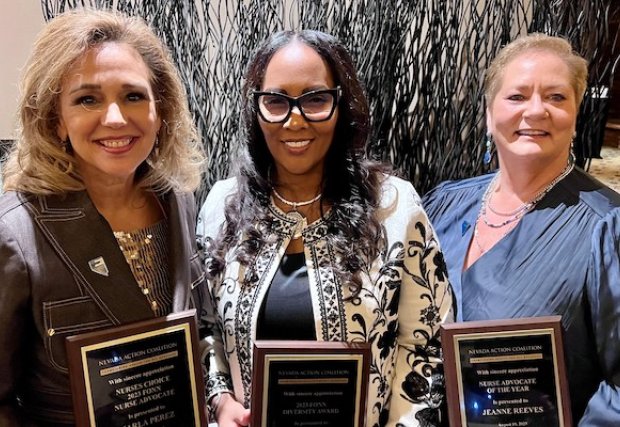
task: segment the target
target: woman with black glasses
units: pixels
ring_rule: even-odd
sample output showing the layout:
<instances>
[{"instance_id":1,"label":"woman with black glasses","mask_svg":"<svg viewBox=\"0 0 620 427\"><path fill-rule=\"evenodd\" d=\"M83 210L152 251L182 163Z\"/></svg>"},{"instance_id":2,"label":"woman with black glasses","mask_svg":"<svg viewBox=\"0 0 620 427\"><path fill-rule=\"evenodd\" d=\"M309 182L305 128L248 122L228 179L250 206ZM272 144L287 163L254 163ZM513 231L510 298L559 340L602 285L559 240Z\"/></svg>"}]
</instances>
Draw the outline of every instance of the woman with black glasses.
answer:
<instances>
[{"instance_id":1,"label":"woman with black glasses","mask_svg":"<svg viewBox=\"0 0 620 427\"><path fill-rule=\"evenodd\" d=\"M220 427L248 425L254 340L274 339L363 342L370 343L372 351L366 418L366 426L432 426L438 424L443 391L439 347L439 324L451 318L452 299L441 251L412 184L386 174L383 167L364 158L369 131L369 107L349 53L336 39L322 32L278 32L261 45L247 68L243 93L243 145L234 178L216 183L209 195L199 217L198 232L206 250L209 284L214 303L213 336L208 369L208 401Z\"/></svg>"}]
</instances>

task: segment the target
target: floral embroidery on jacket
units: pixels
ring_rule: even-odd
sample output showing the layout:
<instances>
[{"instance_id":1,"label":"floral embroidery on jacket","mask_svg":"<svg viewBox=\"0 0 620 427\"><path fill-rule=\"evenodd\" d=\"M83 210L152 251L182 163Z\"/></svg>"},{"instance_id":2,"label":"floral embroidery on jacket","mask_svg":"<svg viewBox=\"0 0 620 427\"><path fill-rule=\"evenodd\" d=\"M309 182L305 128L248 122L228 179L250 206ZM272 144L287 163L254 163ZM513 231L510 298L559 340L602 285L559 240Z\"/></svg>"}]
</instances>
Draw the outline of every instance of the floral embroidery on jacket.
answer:
<instances>
[{"instance_id":1,"label":"floral embroidery on jacket","mask_svg":"<svg viewBox=\"0 0 620 427\"><path fill-rule=\"evenodd\" d=\"M362 285L356 296L351 296L349 289L338 281L331 268L339 258L327 240L329 215L303 230L304 247L318 339L326 341L368 342L371 347L371 357L366 426L437 426L443 393L443 373L440 361L439 324L450 317L452 300L447 280L445 264L433 232L421 207L419 198L409 183L389 177L384 185L382 207L378 212L382 226L377 258L363 266L361 275ZM215 366L222 366L222 372L230 371L237 398L249 406L251 387L251 358L258 314L263 299L293 233L293 223L281 212L272 208L273 225L266 245L260 251L253 265L246 269L232 259L220 279L211 281L210 285L218 315L221 319L221 347L215 347L211 361ZM208 211L209 207L222 206L221 200L228 194L215 186L202 212L203 224L215 221L202 236L215 236L223 219L221 215ZM234 191L234 181L227 180L228 191ZM249 278L245 277L247 269L255 273Z\"/></svg>"}]
</instances>

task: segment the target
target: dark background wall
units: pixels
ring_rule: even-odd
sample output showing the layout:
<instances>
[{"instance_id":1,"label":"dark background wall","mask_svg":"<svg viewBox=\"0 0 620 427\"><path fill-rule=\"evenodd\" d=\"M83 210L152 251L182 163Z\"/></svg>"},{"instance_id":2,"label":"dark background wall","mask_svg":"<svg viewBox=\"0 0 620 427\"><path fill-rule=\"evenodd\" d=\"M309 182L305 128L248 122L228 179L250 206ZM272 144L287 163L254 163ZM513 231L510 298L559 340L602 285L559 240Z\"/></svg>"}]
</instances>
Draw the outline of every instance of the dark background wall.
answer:
<instances>
[{"instance_id":1,"label":"dark background wall","mask_svg":"<svg viewBox=\"0 0 620 427\"><path fill-rule=\"evenodd\" d=\"M390 163L422 193L443 180L472 176L487 171L483 165L485 104L482 95L482 83L486 66L500 48L518 35L534 31L565 36L590 62L590 89L582 106L574 152L581 165L600 154L608 112L615 113L608 99L598 95L602 86L618 90L612 83L620 49L618 45L618 24L619 6L617 0L357 0L345 1L299 0L178 0L171 2L152 0L86 1L42 0L43 13L47 19L70 7L90 6L115 8L145 17L157 30L171 49L187 86L191 107L209 155L208 172L198 196L199 202L216 180L227 176L239 141L239 95L243 68L256 45L274 31L286 28L313 28L333 33L349 46L356 60L371 102L374 130L367 154Z\"/></svg>"},{"instance_id":2,"label":"dark background wall","mask_svg":"<svg viewBox=\"0 0 620 427\"><path fill-rule=\"evenodd\" d=\"M604 145L615 147L620 147L620 73L618 69L620 65L617 55L614 58L614 51L613 40L609 40L607 44L604 48L608 54L609 62L615 61L615 72L613 78L613 84L611 85L609 97L609 108L605 133ZM620 13L616 13L610 20L609 27L609 31L613 34L620 26ZM615 0L615 9L620 8L620 0Z\"/></svg>"}]
</instances>

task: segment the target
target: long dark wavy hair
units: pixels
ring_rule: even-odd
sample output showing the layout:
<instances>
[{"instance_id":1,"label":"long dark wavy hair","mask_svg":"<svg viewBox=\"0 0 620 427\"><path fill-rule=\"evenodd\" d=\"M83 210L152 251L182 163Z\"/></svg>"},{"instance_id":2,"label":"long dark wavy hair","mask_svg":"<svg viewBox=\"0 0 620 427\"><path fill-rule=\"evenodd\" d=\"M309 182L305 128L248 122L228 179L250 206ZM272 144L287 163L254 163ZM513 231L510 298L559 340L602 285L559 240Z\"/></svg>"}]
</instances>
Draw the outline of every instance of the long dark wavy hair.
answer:
<instances>
[{"instance_id":1,"label":"long dark wavy hair","mask_svg":"<svg viewBox=\"0 0 620 427\"><path fill-rule=\"evenodd\" d=\"M370 132L369 105L352 59L346 48L333 36L315 30L283 31L274 34L258 47L246 69L242 95L242 117L241 122L243 141L236 164L237 190L227 201L225 207L225 224L209 250L208 274L212 277L222 272L225 266L224 255L235 245L236 259L248 268L245 278L246 283L254 281L253 260L266 242L272 222L269 212L270 196L272 187L268 174L274 163L259 125L252 92L260 89L268 63L278 50L294 41L301 42L311 47L325 60L342 92L338 105L339 113L333 140L326 155L322 188L321 212L325 202L332 206L332 211L327 220L329 241L342 262L333 270L341 283L351 287L353 291L359 291L361 283L358 272L376 257L381 236L381 226L374 215L380 201L381 184L387 171L387 166L366 159L365 150Z\"/></svg>"}]
</instances>

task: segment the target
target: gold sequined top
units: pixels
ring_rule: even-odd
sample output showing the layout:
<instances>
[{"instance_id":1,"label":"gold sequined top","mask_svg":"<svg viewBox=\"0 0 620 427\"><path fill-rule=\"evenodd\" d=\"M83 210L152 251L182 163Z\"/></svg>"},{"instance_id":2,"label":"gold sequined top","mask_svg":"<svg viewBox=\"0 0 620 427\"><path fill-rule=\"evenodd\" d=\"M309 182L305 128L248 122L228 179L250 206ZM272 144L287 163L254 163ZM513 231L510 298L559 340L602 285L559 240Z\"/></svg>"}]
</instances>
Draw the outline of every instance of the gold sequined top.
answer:
<instances>
[{"instance_id":1,"label":"gold sequined top","mask_svg":"<svg viewBox=\"0 0 620 427\"><path fill-rule=\"evenodd\" d=\"M114 233L120 248L142 292L147 299L154 313L158 316L163 316L170 313L172 306L172 295L169 283L168 268L167 221L163 220L151 226L130 232L116 231Z\"/></svg>"}]
</instances>

